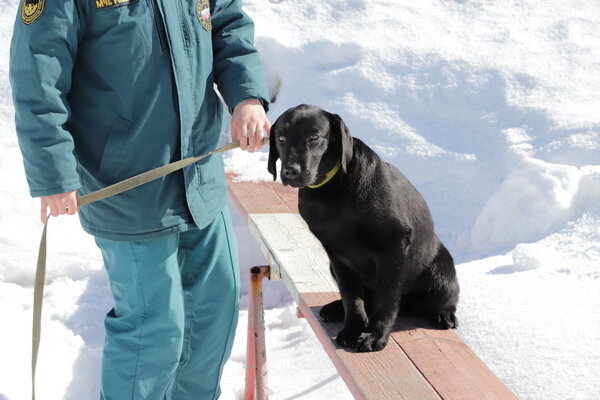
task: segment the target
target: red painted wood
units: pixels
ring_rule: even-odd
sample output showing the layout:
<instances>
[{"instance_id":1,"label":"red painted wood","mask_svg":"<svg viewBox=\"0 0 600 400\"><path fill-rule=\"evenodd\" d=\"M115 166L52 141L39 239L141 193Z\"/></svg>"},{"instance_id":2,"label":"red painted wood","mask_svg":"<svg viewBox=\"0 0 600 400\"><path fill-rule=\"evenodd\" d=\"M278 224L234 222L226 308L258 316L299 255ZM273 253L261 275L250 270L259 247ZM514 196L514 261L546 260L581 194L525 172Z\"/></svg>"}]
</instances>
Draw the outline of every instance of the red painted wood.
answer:
<instances>
[{"instance_id":1,"label":"red painted wood","mask_svg":"<svg viewBox=\"0 0 600 400\"><path fill-rule=\"evenodd\" d=\"M337 346L333 340L342 327L342 323L324 323L318 315L318 310L326 303L340 298L338 293L300 293L299 307L305 317L350 390L356 399L436 400L440 399L437 393L422 375L398 345L393 341L383 351L372 353L357 353Z\"/></svg>"},{"instance_id":2,"label":"red painted wood","mask_svg":"<svg viewBox=\"0 0 600 400\"><path fill-rule=\"evenodd\" d=\"M438 330L423 328L409 330L395 330L392 334L393 339L404 351L427 380L433 386L443 399L470 399L493 400L518 399L460 338L454 330Z\"/></svg>"},{"instance_id":3,"label":"red painted wood","mask_svg":"<svg viewBox=\"0 0 600 400\"><path fill-rule=\"evenodd\" d=\"M228 185L230 196L238 209L247 220L247 214L256 213L298 213L297 198L297 189L287 187L275 182L239 182L235 180L235 175L231 174L227 174Z\"/></svg>"}]
</instances>

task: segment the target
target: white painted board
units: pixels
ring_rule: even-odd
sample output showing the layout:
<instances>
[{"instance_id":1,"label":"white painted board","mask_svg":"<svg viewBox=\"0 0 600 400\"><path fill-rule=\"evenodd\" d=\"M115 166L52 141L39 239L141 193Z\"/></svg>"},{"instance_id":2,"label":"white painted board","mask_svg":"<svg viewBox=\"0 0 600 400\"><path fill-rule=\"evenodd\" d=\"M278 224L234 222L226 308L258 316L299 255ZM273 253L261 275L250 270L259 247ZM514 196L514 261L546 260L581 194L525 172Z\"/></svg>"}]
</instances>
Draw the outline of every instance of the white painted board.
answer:
<instances>
[{"instance_id":1,"label":"white painted board","mask_svg":"<svg viewBox=\"0 0 600 400\"><path fill-rule=\"evenodd\" d=\"M248 225L251 233L256 237L265 256L270 261L272 279L282 279L294 300L298 301L298 293L313 292L337 292L338 289L329 271L329 259L321 244L310 231L305 223L299 215L286 213L287 214L248 214Z\"/></svg>"}]
</instances>

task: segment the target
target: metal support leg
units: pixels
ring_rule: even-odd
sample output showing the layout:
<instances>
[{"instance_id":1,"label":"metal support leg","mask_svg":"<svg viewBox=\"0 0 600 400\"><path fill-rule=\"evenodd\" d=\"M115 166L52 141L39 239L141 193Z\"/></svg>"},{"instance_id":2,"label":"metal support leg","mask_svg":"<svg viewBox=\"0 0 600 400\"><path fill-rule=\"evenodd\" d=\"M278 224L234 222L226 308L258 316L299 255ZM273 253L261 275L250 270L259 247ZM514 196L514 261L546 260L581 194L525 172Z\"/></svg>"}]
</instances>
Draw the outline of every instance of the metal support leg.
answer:
<instances>
[{"instance_id":1,"label":"metal support leg","mask_svg":"<svg viewBox=\"0 0 600 400\"><path fill-rule=\"evenodd\" d=\"M270 277L270 266L256 266L250 269L250 284L248 314L247 349L246 366L246 377L245 400L268 400L267 379L267 365L265 335L264 313L262 287L262 279Z\"/></svg>"}]
</instances>

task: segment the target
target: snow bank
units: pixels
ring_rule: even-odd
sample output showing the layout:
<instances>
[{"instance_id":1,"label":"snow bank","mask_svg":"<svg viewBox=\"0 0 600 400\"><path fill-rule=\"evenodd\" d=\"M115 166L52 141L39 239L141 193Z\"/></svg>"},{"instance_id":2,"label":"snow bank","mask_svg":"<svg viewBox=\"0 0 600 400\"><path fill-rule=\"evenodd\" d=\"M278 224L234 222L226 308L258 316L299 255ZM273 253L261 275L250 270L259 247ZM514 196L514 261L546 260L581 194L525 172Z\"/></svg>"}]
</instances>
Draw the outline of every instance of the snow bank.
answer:
<instances>
[{"instance_id":1,"label":"snow bank","mask_svg":"<svg viewBox=\"0 0 600 400\"><path fill-rule=\"evenodd\" d=\"M590 210L591 204L600 204L600 196L597 188L600 183L600 166L592 166L579 168L574 166L548 163L528 156L516 161L516 165L488 200L478 216L471 231L463 235L459 240L460 249L483 253L512 247L518 243L539 239L564 226L566 222L578 218L588 211L595 214L598 210Z\"/></svg>"}]
</instances>

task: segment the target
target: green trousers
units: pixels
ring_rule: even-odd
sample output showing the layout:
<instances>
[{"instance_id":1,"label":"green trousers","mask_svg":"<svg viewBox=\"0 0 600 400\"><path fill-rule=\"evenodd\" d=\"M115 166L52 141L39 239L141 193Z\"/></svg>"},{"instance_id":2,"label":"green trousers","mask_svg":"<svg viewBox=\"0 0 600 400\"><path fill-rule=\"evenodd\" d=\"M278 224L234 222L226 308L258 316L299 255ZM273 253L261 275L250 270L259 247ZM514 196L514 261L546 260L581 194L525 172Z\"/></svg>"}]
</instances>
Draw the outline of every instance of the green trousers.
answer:
<instances>
[{"instance_id":1,"label":"green trousers","mask_svg":"<svg viewBox=\"0 0 600 400\"><path fill-rule=\"evenodd\" d=\"M106 340L103 354L101 400L213 400L220 396L219 382L223 367L230 354L237 323L239 303L239 273L236 242L228 211L225 209L206 227L147 241L125 242L96 238L96 243L100 247L108 274L115 305L105 318Z\"/></svg>"}]
</instances>

